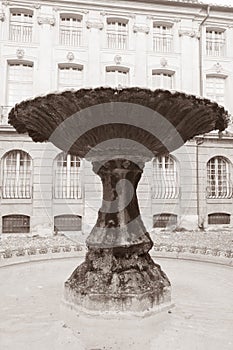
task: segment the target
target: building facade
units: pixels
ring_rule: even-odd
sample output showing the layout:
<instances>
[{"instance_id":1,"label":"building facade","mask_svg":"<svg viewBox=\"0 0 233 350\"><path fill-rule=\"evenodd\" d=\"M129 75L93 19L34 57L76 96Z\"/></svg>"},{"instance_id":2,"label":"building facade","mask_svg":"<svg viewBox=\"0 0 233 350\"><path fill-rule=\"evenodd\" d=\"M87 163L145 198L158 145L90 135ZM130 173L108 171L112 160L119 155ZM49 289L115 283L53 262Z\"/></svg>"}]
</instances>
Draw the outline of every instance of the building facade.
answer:
<instances>
[{"instance_id":1,"label":"building facade","mask_svg":"<svg viewBox=\"0 0 233 350\"><path fill-rule=\"evenodd\" d=\"M92 1L42 1L34 2L13 0L2 2L0 9L0 179L1 186L0 203L0 233L12 233L51 234L58 231L81 231L87 234L95 222L101 201L101 182L92 171L90 163L73 156L64 154L50 143L43 144L33 143L27 135L19 135L7 122L8 112L18 102L31 97L73 88L107 86L119 88L134 86L154 89L159 88L182 91L214 100L225 107L229 112L233 113L233 100L231 96L233 85L233 8L214 5L208 6L195 1L150 0L138 1ZM143 177L138 188L138 195L143 219L148 229L163 228L168 225L190 229L203 228L209 225L231 225L233 221L232 169L233 157L233 134L231 124L227 130L220 134L214 132L199 136L168 156L158 157L146 164Z\"/></svg>"}]
</instances>

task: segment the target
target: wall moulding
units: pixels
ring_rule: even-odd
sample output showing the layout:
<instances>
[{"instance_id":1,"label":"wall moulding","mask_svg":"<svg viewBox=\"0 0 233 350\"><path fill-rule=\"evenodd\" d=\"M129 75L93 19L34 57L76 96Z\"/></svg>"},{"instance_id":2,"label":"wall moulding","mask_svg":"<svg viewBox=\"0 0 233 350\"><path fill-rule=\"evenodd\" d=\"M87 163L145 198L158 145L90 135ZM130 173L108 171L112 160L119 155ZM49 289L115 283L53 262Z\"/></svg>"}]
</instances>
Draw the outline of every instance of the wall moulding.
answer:
<instances>
[{"instance_id":1,"label":"wall moulding","mask_svg":"<svg viewBox=\"0 0 233 350\"><path fill-rule=\"evenodd\" d=\"M104 27L104 23L101 21L97 19L91 19L87 21L86 20L86 25L87 29L95 28L96 29L102 30Z\"/></svg>"},{"instance_id":2,"label":"wall moulding","mask_svg":"<svg viewBox=\"0 0 233 350\"><path fill-rule=\"evenodd\" d=\"M111 12L101 11L100 14L102 16L115 17L124 18L122 17L127 18L136 18L136 14L128 13L123 12L125 13L118 12L120 13L116 12Z\"/></svg>"},{"instance_id":3,"label":"wall moulding","mask_svg":"<svg viewBox=\"0 0 233 350\"><path fill-rule=\"evenodd\" d=\"M185 36L189 36L187 37L199 39L200 37L200 33L194 30L179 30L179 32L178 32L180 37Z\"/></svg>"},{"instance_id":4,"label":"wall moulding","mask_svg":"<svg viewBox=\"0 0 233 350\"><path fill-rule=\"evenodd\" d=\"M2 11L0 11L0 21L2 21L2 23L5 19L5 13Z\"/></svg>"},{"instance_id":5,"label":"wall moulding","mask_svg":"<svg viewBox=\"0 0 233 350\"><path fill-rule=\"evenodd\" d=\"M76 8L72 9L69 7L70 8L56 6L52 6L54 7L52 8L54 12L69 13L75 13L88 14L89 12L89 10L82 9L78 9L78 12Z\"/></svg>"},{"instance_id":6,"label":"wall moulding","mask_svg":"<svg viewBox=\"0 0 233 350\"><path fill-rule=\"evenodd\" d=\"M134 24L133 27L133 31L136 33L142 33L149 34L150 28L149 26L142 24Z\"/></svg>"},{"instance_id":7,"label":"wall moulding","mask_svg":"<svg viewBox=\"0 0 233 350\"><path fill-rule=\"evenodd\" d=\"M52 16L48 16L44 15L46 16L42 15L44 16L39 16L37 17L37 21L39 25L46 24L50 24L48 25L54 26L56 21L55 19L56 18Z\"/></svg>"}]
</instances>

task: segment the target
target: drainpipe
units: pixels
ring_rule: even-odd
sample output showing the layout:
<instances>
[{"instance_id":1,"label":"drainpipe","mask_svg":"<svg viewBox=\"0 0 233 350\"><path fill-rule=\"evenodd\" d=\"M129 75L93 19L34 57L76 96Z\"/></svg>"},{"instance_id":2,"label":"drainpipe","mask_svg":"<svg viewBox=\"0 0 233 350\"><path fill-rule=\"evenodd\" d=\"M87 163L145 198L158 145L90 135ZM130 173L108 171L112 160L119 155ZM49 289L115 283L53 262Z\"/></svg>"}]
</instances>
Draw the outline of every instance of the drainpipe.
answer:
<instances>
[{"instance_id":1,"label":"drainpipe","mask_svg":"<svg viewBox=\"0 0 233 350\"><path fill-rule=\"evenodd\" d=\"M206 16L205 17L202 21L199 26L199 78L200 82L199 83L200 95L202 98L204 94L203 83L203 26L207 19L209 18L210 14L210 5L208 5L207 8ZM204 228L204 224L202 219L200 216L200 190L199 171L200 173L199 164L199 146L204 142L204 138L197 138L196 141L196 181L197 201L197 211L198 223L198 227L203 230Z\"/></svg>"},{"instance_id":2,"label":"drainpipe","mask_svg":"<svg viewBox=\"0 0 233 350\"><path fill-rule=\"evenodd\" d=\"M202 98L204 93L203 84L203 26L207 19L209 18L210 14L210 5L208 5L207 8L207 13L205 17L202 21L199 26L199 70L200 88L200 96L202 96Z\"/></svg>"}]
</instances>

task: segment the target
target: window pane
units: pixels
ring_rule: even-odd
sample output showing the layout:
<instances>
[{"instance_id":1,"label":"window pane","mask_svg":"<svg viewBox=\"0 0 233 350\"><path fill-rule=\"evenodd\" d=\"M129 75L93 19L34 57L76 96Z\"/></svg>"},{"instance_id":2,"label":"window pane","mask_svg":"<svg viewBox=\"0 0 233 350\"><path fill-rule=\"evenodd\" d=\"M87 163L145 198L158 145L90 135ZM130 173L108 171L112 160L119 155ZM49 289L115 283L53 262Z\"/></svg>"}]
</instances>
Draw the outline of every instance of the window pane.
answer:
<instances>
[{"instance_id":1,"label":"window pane","mask_svg":"<svg viewBox=\"0 0 233 350\"><path fill-rule=\"evenodd\" d=\"M80 160L78 157L71 155L60 154L57 158L55 162L54 169L55 174L54 179L55 179L54 188L54 198L61 198L74 199L81 198L81 188L80 165Z\"/></svg>"},{"instance_id":2,"label":"window pane","mask_svg":"<svg viewBox=\"0 0 233 350\"><path fill-rule=\"evenodd\" d=\"M30 156L26 153L22 151L12 151L6 155L3 159L3 198L31 198L31 189L32 185L31 182L31 178L32 164Z\"/></svg>"},{"instance_id":3,"label":"window pane","mask_svg":"<svg viewBox=\"0 0 233 350\"><path fill-rule=\"evenodd\" d=\"M154 25L153 30L153 50L157 52L171 52L172 50L172 43L173 37L172 32L172 28L171 26L161 25Z\"/></svg>"},{"instance_id":4,"label":"window pane","mask_svg":"<svg viewBox=\"0 0 233 350\"><path fill-rule=\"evenodd\" d=\"M59 41L61 45L72 46L79 46L81 45L82 37L82 26L83 26L82 22L82 18L74 15L61 15L60 20L60 37Z\"/></svg>"},{"instance_id":5,"label":"window pane","mask_svg":"<svg viewBox=\"0 0 233 350\"><path fill-rule=\"evenodd\" d=\"M25 215L10 215L2 218L2 232L5 233L29 233L30 231L30 217Z\"/></svg>"},{"instance_id":6,"label":"window pane","mask_svg":"<svg viewBox=\"0 0 233 350\"><path fill-rule=\"evenodd\" d=\"M73 66L75 67L59 67L58 85L58 89L62 91L62 90L71 89L73 88L76 89L82 86L83 84L83 67L79 67Z\"/></svg>"},{"instance_id":7,"label":"window pane","mask_svg":"<svg viewBox=\"0 0 233 350\"><path fill-rule=\"evenodd\" d=\"M7 80L8 88L7 86L8 92L8 104L9 106L13 106L17 103L32 96L33 94L33 68L32 64L22 63L12 63L8 64L8 82Z\"/></svg>"},{"instance_id":8,"label":"window pane","mask_svg":"<svg viewBox=\"0 0 233 350\"><path fill-rule=\"evenodd\" d=\"M128 43L128 24L126 21L120 20L108 19L107 22L107 46L108 48L117 49L127 49Z\"/></svg>"},{"instance_id":9,"label":"window pane","mask_svg":"<svg viewBox=\"0 0 233 350\"><path fill-rule=\"evenodd\" d=\"M213 157L207 164L207 198L231 198L232 194L232 186L230 176L230 164L224 158L220 157Z\"/></svg>"}]
</instances>

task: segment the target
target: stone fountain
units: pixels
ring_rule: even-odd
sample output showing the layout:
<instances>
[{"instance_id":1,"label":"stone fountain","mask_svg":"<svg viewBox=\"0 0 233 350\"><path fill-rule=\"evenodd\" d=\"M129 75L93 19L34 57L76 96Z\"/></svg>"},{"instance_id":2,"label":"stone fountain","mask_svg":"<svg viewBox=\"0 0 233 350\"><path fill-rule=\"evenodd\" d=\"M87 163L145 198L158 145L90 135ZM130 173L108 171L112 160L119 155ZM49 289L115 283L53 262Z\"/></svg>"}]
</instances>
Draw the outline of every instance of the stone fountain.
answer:
<instances>
[{"instance_id":1,"label":"stone fountain","mask_svg":"<svg viewBox=\"0 0 233 350\"><path fill-rule=\"evenodd\" d=\"M141 219L136 190L143 171L144 164L155 156L165 154L174 150L196 135L205 133L215 129L224 130L227 125L228 115L224 108L211 101L182 93L163 90L152 91L147 89L131 88L119 90L108 88L95 88L52 94L21 102L12 109L9 115L9 123L13 125L19 133L27 133L36 142L50 141L60 149L91 161L94 172L100 176L103 186L103 202L98 214L97 222L86 241L88 251L84 262L77 267L65 284L65 299L67 303L77 309L87 313L100 312L115 313L113 312L134 313L141 315L171 306L171 293L169 279L157 263L148 255L153 243Z\"/></svg>"}]
</instances>

